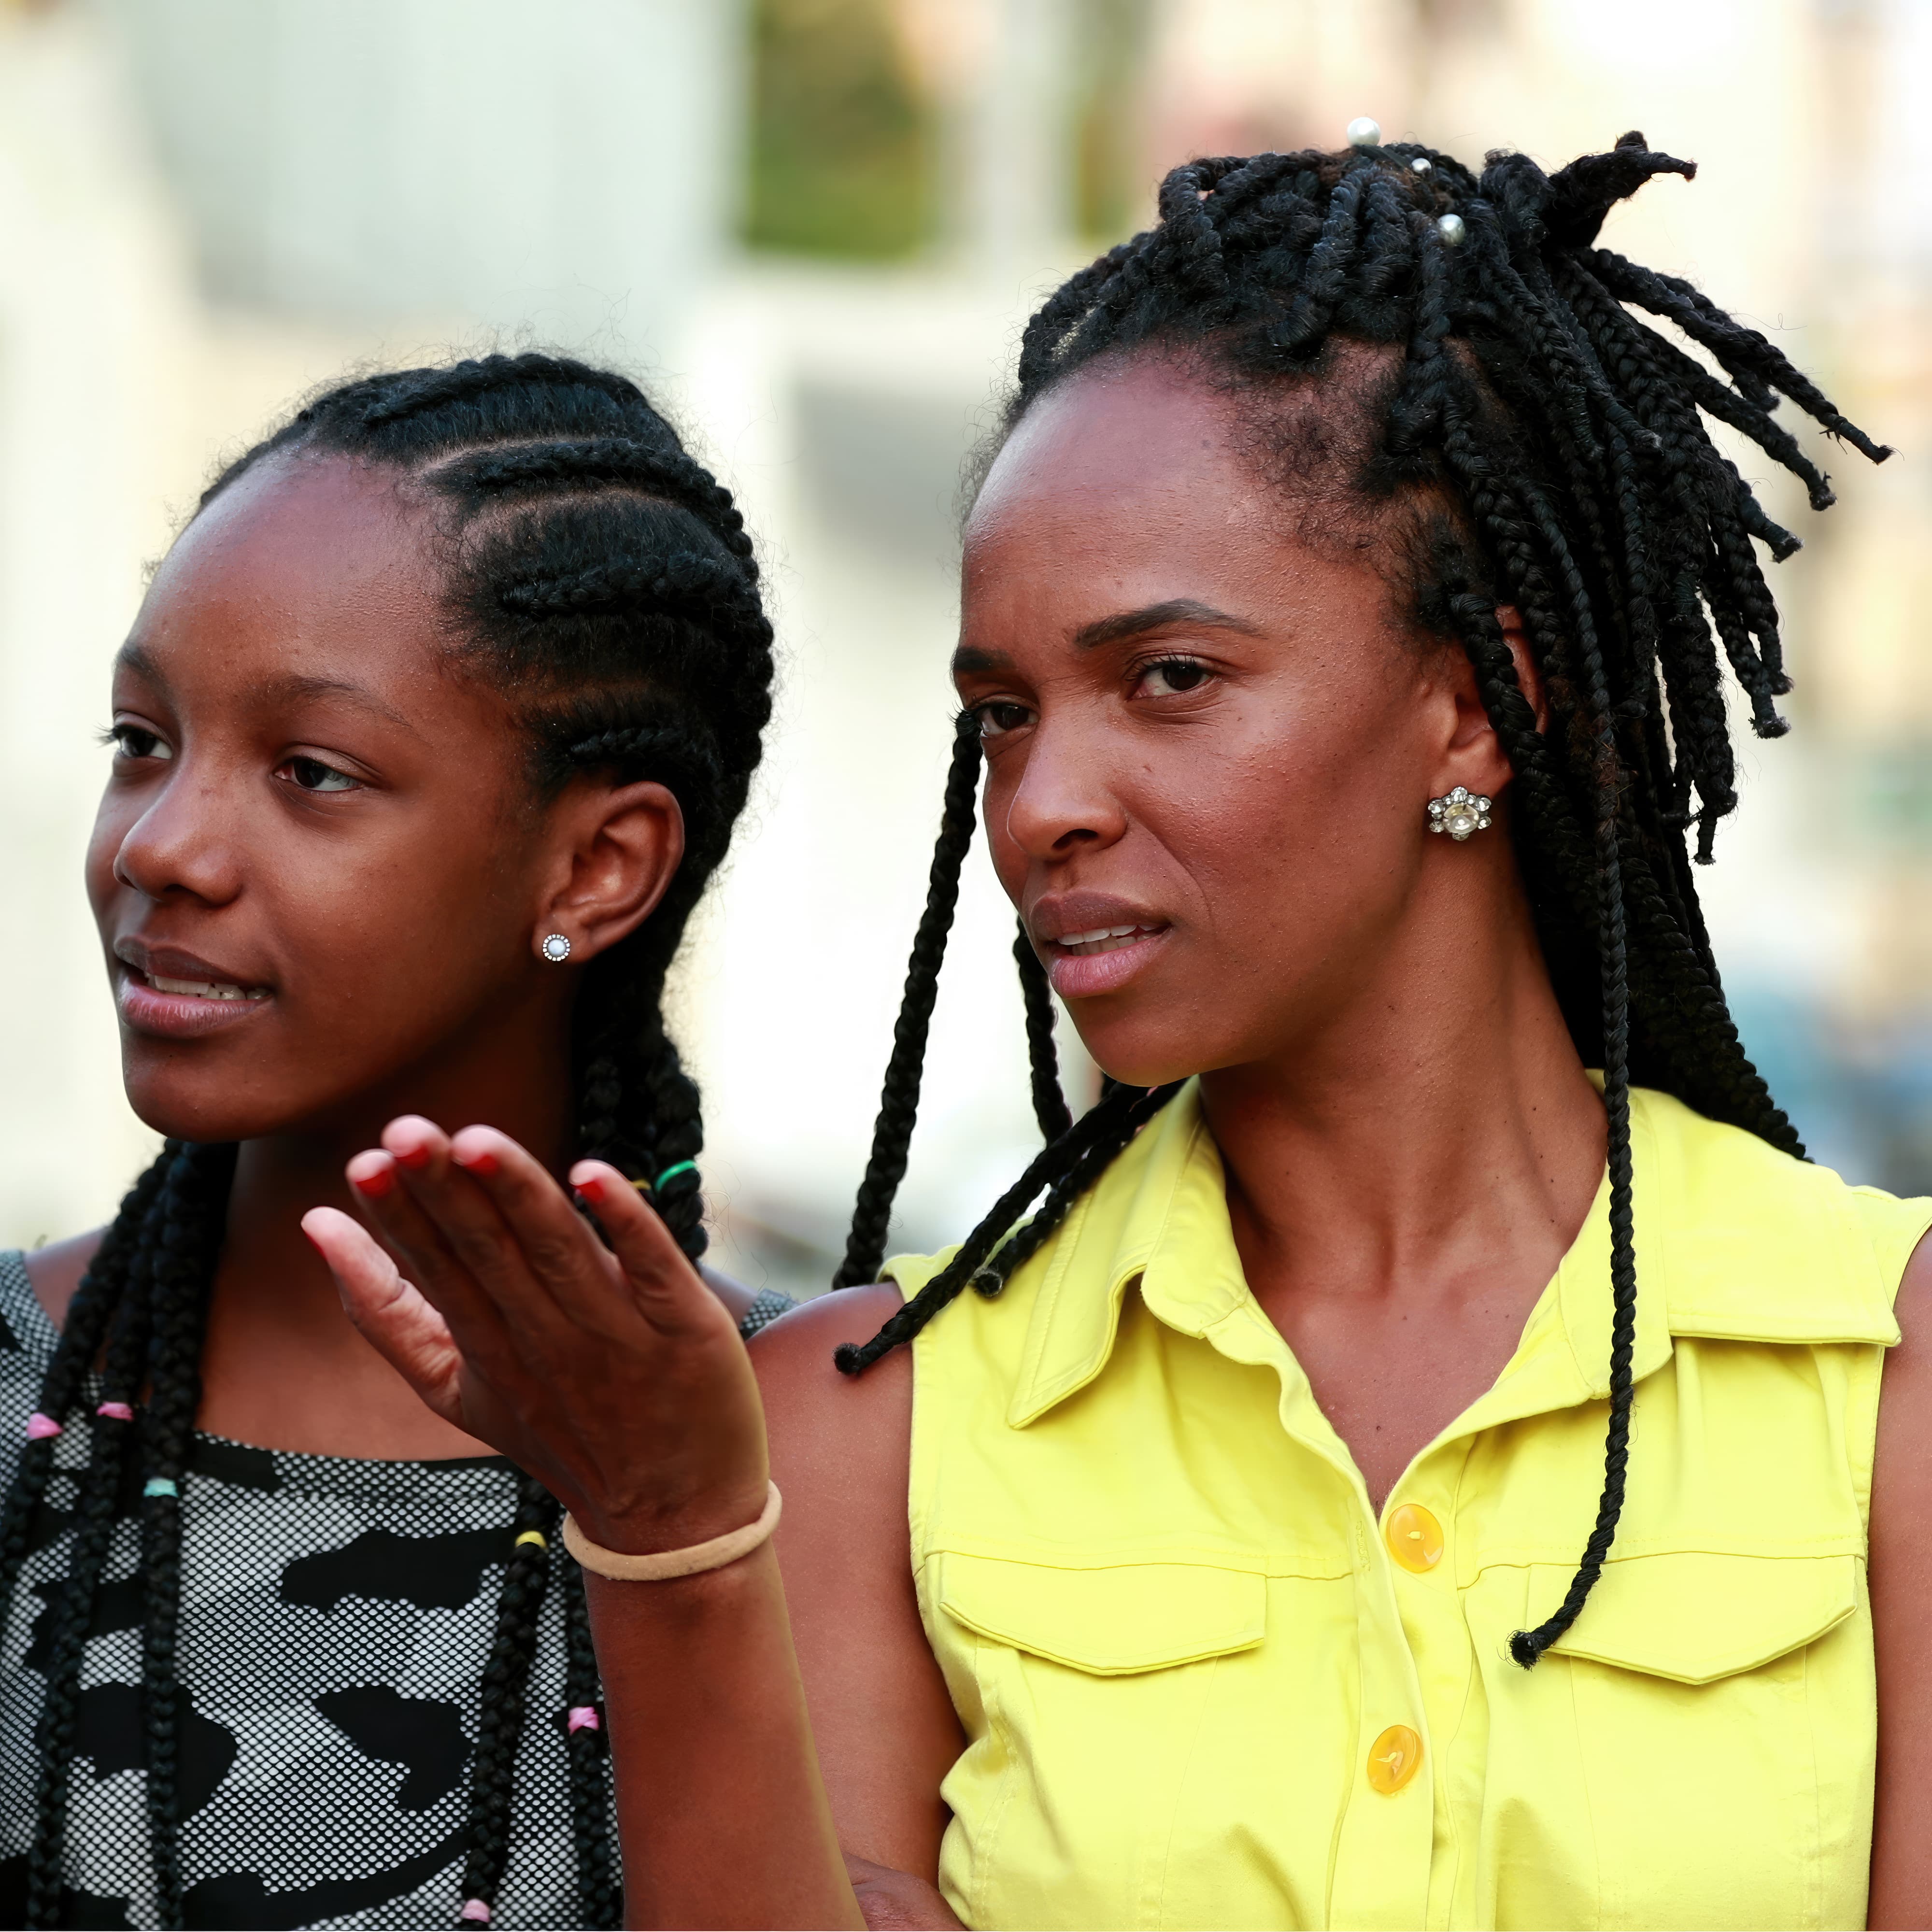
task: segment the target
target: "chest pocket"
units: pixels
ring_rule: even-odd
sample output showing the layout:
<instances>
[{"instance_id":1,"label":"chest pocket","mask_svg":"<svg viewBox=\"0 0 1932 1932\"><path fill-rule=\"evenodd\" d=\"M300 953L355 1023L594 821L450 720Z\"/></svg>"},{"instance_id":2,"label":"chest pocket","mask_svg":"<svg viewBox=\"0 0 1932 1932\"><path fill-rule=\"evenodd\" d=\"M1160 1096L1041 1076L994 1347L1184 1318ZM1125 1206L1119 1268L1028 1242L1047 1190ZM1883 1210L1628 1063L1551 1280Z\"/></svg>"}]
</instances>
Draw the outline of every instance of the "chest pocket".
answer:
<instances>
[{"instance_id":1,"label":"chest pocket","mask_svg":"<svg viewBox=\"0 0 1932 1932\"><path fill-rule=\"evenodd\" d=\"M1320 1922L1323 1895L1300 1896L1289 1874L1324 1873L1336 1770L1324 1742L1353 1736L1334 1708L1336 1690L1318 1664L1288 1693L1281 1654L1335 1660L1334 1594L1352 1588L1345 1559L1286 1565L1270 1556L1270 1576L1208 1562L1155 1561L1036 1562L946 1552L932 1556L923 1586L928 1630L968 1733L969 1745L943 1788L954 1816L942 1852L942 1877L966 1922L1050 1927ZM1286 1841L1292 1856L1281 1861L1228 1850ZM1228 1916L1232 1898L1248 1900L1248 1916Z\"/></svg>"},{"instance_id":2,"label":"chest pocket","mask_svg":"<svg viewBox=\"0 0 1932 1932\"><path fill-rule=\"evenodd\" d=\"M1764 1557L1679 1551L1610 1561L1580 1618L1552 1647L1553 1652L1697 1687L1768 1664L1814 1642L1852 1615L1858 1600L1856 1558L1848 1555L1817 1557ZM1568 1568L1536 1564L1531 1571L1531 1603L1559 1600L1573 1574Z\"/></svg>"},{"instance_id":3,"label":"chest pocket","mask_svg":"<svg viewBox=\"0 0 1932 1932\"><path fill-rule=\"evenodd\" d=\"M1267 1613L1267 1580L1258 1574L1198 1564L1150 1563L1073 1568L950 1552L941 1556L938 1600L946 1616L978 1636L1084 1672L1102 1676L1125 1676L1190 1664L1254 1647L1264 1637Z\"/></svg>"},{"instance_id":4,"label":"chest pocket","mask_svg":"<svg viewBox=\"0 0 1932 1932\"><path fill-rule=\"evenodd\" d=\"M1862 1873L1862 1850L1822 1841L1826 1820L1859 1809L1820 1787L1817 1739L1845 1711L1869 1708L1874 1694L1868 1625L1854 1616L1861 1597L1860 1564L1853 1556L1756 1556L1677 1551L1611 1561L1579 1619L1539 1668L1567 1659L1568 1693L1541 1706L1543 1720L1572 1732L1564 1744L1530 1720L1516 1742L1533 1746L1494 1781L1547 1790L1553 1766L1567 1759L1587 1808L1598 1862L1598 1908L1602 1924L1806 1925L1862 1922L1862 1900L1826 1897L1827 1874L1842 1868ZM1531 1615L1559 1599L1571 1574L1564 1566L1535 1565L1530 1576ZM1519 1672L1499 1666L1498 1696L1509 1697Z\"/></svg>"}]
</instances>

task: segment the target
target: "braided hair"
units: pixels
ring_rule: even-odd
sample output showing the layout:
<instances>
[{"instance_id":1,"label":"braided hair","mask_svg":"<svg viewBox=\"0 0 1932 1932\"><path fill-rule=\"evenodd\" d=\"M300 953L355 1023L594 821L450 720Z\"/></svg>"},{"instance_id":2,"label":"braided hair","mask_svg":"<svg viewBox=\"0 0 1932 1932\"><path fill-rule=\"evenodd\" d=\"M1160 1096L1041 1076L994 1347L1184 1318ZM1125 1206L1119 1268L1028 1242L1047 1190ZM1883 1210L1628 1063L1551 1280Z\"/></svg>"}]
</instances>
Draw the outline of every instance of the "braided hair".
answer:
<instances>
[{"instance_id":1,"label":"braided hair","mask_svg":"<svg viewBox=\"0 0 1932 1932\"><path fill-rule=\"evenodd\" d=\"M1341 510L1378 538L1374 552L1417 628L1460 645L1518 784L1512 832L1534 918L1566 1022L1585 1064L1603 1067L1610 1186L1612 1342L1604 1481L1596 1519L1568 1592L1544 1622L1512 1637L1514 1660L1529 1668L1575 1620L1602 1569L1624 1505L1636 1294L1629 1090L1646 1083L1802 1158L1799 1138L1748 1058L1726 1006L1693 881L1689 835L1708 863L1717 822L1737 803L1723 665L1742 688L1758 736L1784 731L1774 700L1788 692L1776 613L1752 540L1780 561L1797 549L1708 435L1706 416L1738 430L1802 482L1814 509L1833 501L1827 479L1772 413L1784 398L1874 462L1887 456L1772 345L1688 285L1595 245L1606 213L1655 175L1696 171L1633 134L1550 176L1522 154L1492 152L1480 176L1448 155L1412 144L1197 160L1172 171L1160 189L1158 226L1105 254L1049 298L1025 330L1005 434L1053 387L1099 358L1161 357L1240 398L1240 435L1284 496ZM868 1342L841 1348L837 1366L855 1374L914 1334L967 1286L994 1295L1176 1087L1142 1090L1109 1083L1098 1106L1057 1136L942 1270ZM896 1053L849 1260L875 1262L886 1209L875 1181L902 1173L920 1067ZM1548 696L1549 728L1540 730L1497 620L1504 605L1516 608ZM972 824L950 785L934 875L956 869ZM907 989L926 1003L945 930L928 908ZM1646 319L1664 320L1707 356L1715 373Z\"/></svg>"},{"instance_id":2,"label":"braided hair","mask_svg":"<svg viewBox=\"0 0 1932 1932\"><path fill-rule=\"evenodd\" d=\"M652 1204L694 1262L704 1252L699 1096L663 1024L660 994L689 914L722 855L760 757L774 664L752 544L733 501L631 381L572 360L528 353L368 376L324 393L216 478L202 508L266 460L285 452L338 454L398 471L448 512L447 596L463 667L512 694L524 731L532 785L546 796L584 773L662 782L679 800L688 836L682 865L652 916L586 968L572 1026L578 1148L649 1185ZM177 1676L183 1484L200 1393L200 1359L236 1149L172 1142L128 1194L76 1292L38 1398L40 1412L0 1513L0 1601L11 1600L25 1557L42 1540L55 1432L73 1419L98 1361L100 1388L51 1637L27 1876L27 1924L61 1923L65 1827L83 1654L125 1478L140 1496L143 1706L157 1922L184 1923L178 1763L187 1695ZM539 1484L520 1477L472 1756L461 1918L486 1924L509 1861L514 1766L544 1598L563 1592L568 1712L544 1715L566 1735L580 1923L616 1926L621 1907L598 1684L580 1576L553 1546L561 1508Z\"/></svg>"}]
</instances>

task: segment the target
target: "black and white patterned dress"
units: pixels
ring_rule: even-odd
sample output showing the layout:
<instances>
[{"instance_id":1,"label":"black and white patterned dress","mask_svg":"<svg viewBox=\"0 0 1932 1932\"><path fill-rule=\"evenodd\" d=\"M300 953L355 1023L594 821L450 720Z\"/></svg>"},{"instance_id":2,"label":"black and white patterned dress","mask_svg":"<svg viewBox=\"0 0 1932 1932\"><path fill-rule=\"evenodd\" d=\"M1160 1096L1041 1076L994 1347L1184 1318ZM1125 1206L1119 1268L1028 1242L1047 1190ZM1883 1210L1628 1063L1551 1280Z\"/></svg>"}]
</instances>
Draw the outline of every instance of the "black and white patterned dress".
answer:
<instances>
[{"instance_id":1,"label":"black and white patterned dress","mask_svg":"<svg viewBox=\"0 0 1932 1932\"><path fill-rule=\"evenodd\" d=\"M514 1504L514 1476L502 1459L388 1462L271 1451L197 1435L182 1487L184 1539L179 1672L192 1706L182 1736L186 1923L206 1928L417 1927L453 1923L458 1907L469 1760ZM139 1703L138 1479L123 1503L85 1654L68 1834L70 1924L138 1927L154 1923ZM22 1923L44 1664L67 1556L74 1474L86 1460L88 1431L71 1427L58 1441L46 1508L0 1642L0 1924ZM492 1917L500 1929L578 1923L566 1755L562 1592L546 1592L516 1774L511 1855ZM6 1478L57 1340L16 1252L0 1252L0 1476ZM748 1334L791 1304L768 1292L746 1319Z\"/></svg>"}]
</instances>

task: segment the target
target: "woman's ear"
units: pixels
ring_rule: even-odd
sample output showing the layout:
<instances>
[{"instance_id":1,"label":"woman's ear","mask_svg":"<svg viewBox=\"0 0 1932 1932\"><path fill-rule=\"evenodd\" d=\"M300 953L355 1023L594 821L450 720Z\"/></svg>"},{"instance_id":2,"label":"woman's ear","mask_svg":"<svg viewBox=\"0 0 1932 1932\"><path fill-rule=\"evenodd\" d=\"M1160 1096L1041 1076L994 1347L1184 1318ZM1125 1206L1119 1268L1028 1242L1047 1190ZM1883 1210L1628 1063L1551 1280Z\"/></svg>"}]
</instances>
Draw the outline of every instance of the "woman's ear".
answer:
<instances>
[{"instance_id":1,"label":"woman's ear","mask_svg":"<svg viewBox=\"0 0 1932 1932\"><path fill-rule=\"evenodd\" d=\"M572 787L554 808L556 841L551 885L532 938L532 950L540 957L587 960L623 940L649 916L664 896L684 856L686 827L676 796L660 783L646 781L614 788L590 782ZM545 942L559 934L568 943L568 952L545 952Z\"/></svg>"},{"instance_id":2,"label":"woman's ear","mask_svg":"<svg viewBox=\"0 0 1932 1932\"><path fill-rule=\"evenodd\" d=\"M1534 713L1538 732L1547 732L1548 712L1543 675L1532 651L1520 612L1514 605L1497 606L1496 618L1514 663L1518 685Z\"/></svg>"}]
</instances>

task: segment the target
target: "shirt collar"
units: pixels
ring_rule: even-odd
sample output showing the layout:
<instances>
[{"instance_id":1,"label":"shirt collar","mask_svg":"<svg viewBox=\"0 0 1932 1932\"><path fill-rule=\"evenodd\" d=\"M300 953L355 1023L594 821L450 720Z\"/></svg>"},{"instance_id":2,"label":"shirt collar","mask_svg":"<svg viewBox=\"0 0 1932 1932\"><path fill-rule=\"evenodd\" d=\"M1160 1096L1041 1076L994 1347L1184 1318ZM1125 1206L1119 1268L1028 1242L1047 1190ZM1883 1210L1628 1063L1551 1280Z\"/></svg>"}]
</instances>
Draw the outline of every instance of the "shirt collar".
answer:
<instances>
[{"instance_id":1,"label":"shirt collar","mask_svg":"<svg viewBox=\"0 0 1932 1932\"><path fill-rule=\"evenodd\" d=\"M1670 1360L1676 1336L1797 1344L1897 1341L1888 1286L1856 1262L1870 1251L1836 1175L1789 1160L1752 1136L1706 1121L1670 1096L1640 1088L1632 1092L1633 1202L1639 1288L1632 1371L1641 1380ZM1100 1374L1112 1352L1125 1291L1136 1280L1148 1310L1178 1333L1202 1336L1243 1306L1254 1306L1232 1236L1222 1162L1202 1116L1197 1080L1170 1102L1076 1206L1049 1248L1007 1417L1012 1426L1024 1427ZM1576 1238L1526 1324L1522 1342L1498 1382L1463 1418L1468 1427L1608 1396L1612 1323L1610 1190L1607 1173Z\"/></svg>"}]
</instances>

